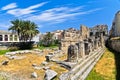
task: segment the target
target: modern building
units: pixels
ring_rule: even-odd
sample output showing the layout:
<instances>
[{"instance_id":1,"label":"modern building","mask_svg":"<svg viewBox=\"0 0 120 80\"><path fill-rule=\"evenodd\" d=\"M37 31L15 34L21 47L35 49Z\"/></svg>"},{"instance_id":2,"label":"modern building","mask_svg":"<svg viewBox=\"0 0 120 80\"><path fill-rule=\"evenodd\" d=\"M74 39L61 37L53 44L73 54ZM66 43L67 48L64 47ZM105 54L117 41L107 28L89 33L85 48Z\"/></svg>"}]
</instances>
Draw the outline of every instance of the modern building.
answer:
<instances>
[{"instance_id":1,"label":"modern building","mask_svg":"<svg viewBox=\"0 0 120 80\"><path fill-rule=\"evenodd\" d=\"M38 34L32 38L32 42L33 40L36 44L37 43L40 41L40 38L42 34L40 33Z\"/></svg>"},{"instance_id":2,"label":"modern building","mask_svg":"<svg viewBox=\"0 0 120 80\"><path fill-rule=\"evenodd\" d=\"M19 42L19 38L17 34L11 32L0 30L0 42Z\"/></svg>"}]
</instances>

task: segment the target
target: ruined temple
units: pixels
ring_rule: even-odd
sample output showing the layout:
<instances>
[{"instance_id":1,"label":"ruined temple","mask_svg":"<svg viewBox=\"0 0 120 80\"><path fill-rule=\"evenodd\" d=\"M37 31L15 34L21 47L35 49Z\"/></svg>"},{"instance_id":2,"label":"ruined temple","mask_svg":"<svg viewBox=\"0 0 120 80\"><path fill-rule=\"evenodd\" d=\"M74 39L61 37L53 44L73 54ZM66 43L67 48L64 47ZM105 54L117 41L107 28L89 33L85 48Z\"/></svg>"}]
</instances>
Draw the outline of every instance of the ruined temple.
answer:
<instances>
[{"instance_id":1,"label":"ruined temple","mask_svg":"<svg viewBox=\"0 0 120 80\"><path fill-rule=\"evenodd\" d=\"M66 53L67 53L67 50L69 45L73 45L80 41L83 41L81 40L85 39L89 37L89 28L85 27L87 26L81 25L80 28L80 30L77 30L73 28L69 28L69 29L63 31L62 36L60 48L62 50Z\"/></svg>"},{"instance_id":2,"label":"ruined temple","mask_svg":"<svg viewBox=\"0 0 120 80\"><path fill-rule=\"evenodd\" d=\"M108 34L108 26L106 25L96 25L95 27L91 28L90 29L90 36L100 36L101 32L103 35L103 36L107 36Z\"/></svg>"},{"instance_id":3,"label":"ruined temple","mask_svg":"<svg viewBox=\"0 0 120 80\"><path fill-rule=\"evenodd\" d=\"M92 28L88 28L87 26L83 25L81 25L80 28L80 30L74 29L75 28L70 28L66 30L63 31L62 35L61 44L59 48L62 50L66 53L68 52L68 47L70 47L70 45L76 45L78 46L78 50L80 50L77 52L82 53L77 55L82 56L86 54L86 55L89 54L90 51L93 50L99 46L103 44L104 44L103 38L108 35L108 26L106 25L96 25L96 26ZM82 50L82 49L86 48L84 49L86 50ZM82 44L83 43L85 44ZM84 48L83 47L84 45ZM86 52L83 52L84 51Z\"/></svg>"}]
</instances>

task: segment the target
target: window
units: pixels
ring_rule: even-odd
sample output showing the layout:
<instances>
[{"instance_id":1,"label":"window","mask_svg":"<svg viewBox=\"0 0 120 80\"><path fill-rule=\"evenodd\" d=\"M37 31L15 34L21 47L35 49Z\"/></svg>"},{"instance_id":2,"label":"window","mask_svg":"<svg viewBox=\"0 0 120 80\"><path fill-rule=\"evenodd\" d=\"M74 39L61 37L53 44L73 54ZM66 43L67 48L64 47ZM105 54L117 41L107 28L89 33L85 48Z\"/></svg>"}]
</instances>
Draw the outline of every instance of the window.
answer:
<instances>
[{"instance_id":1,"label":"window","mask_svg":"<svg viewBox=\"0 0 120 80\"><path fill-rule=\"evenodd\" d=\"M2 35L0 35L0 41L4 40L3 39Z\"/></svg>"},{"instance_id":2,"label":"window","mask_svg":"<svg viewBox=\"0 0 120 80\"><path fill-rule=\"evenodd\" d=\"M5 41L8 41L8 35L5 35Z\"/></svg>"},{"instance_id":3,"label":"window","mask_svg":"<svg viewBox=\"0 0 120 80\"><path fill-rule=\"evenodd\" d=\"M16 36L15 34L14 39L16 42L18 38L17 39L17 35Z\"/></svg>"},{"instance_id":4,"label":"window","mask_svg":"<svg viewBox=\"0 0 120 80\"><path fill-rule=\"evenodd\" d=\"M10 41L13 41L13 35L10 35Z\"/></svg>"}]
</instances>

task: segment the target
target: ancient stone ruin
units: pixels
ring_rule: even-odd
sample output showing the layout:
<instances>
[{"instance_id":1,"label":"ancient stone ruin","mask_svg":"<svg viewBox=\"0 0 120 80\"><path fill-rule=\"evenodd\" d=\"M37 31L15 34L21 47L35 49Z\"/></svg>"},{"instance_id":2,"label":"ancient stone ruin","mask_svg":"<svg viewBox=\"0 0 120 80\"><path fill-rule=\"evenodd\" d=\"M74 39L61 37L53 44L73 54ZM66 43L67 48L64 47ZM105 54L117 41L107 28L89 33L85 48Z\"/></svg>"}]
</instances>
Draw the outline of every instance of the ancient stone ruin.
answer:
<instances>
[{"instance_id":1,"label":"ancient stone ruin","mask_svg":"<svg viewBox=\"0 0 120 80\"><path fill-rule=\"evenodd\" d=\"M81 25L80 30L77 30L73 28L67 29L69 30L63 30L65 31L61 34L63 34L63 39L62 37L61 42L60 49L64 51L66 52L64 53L68 53L68 55L71 59L76 57L76 55L80 57L78 58L83 57L85 56L83 55L89 55L89 53L95 49L96 49L101 46L102 48L104 45L105 36L106 38L108 34L108 29L107 25L98 25L92 28L90 28L90 29L83 25ZM68 57L68 61L72 61L74 60L70 60ZM73 55L75 56L72 56Z\"/></svg>"},{"instance_id":2,"label":"ancient stone ruin","mask_svg":"<svg viewBox=\"0 0 120 80\"><path fill-rule=\"evenodd\" d=\"M120 48L119 50L120 46L120 11L118 11L115 15L115 17L112 24L112 27L109 34L109 38L107 42L107 46L114 50L118 52L120 52Z\"/></svg>"},{"instance_id":3,"label":"ancient stone ruin","mask_svg":"<svg viewBox=\"0 0 120 80\"><path fill-rule=\"evenodd\" d=\"M87 28L86 26L82 25L81 24L80 30L77 30L73 28L67 29L69 30L64 30L63 35L63 39L61 40L61 44L60 49L66 53L67 53L67 58L66 62L62 62L59 64L62 64L66 66L67 66L70 71L66 73L64 73L60 76L60 80L84 80L91 70L96 63L100 58L104 52L105 51L104 49L105 41L108 35L108 26L106 25L96 25L95 27L91 28ZM71 63L75 63L76 64L71 66L70 64L73 64ZM69 69L70 68L72 69Z\"/></svg>"}]
</instances>

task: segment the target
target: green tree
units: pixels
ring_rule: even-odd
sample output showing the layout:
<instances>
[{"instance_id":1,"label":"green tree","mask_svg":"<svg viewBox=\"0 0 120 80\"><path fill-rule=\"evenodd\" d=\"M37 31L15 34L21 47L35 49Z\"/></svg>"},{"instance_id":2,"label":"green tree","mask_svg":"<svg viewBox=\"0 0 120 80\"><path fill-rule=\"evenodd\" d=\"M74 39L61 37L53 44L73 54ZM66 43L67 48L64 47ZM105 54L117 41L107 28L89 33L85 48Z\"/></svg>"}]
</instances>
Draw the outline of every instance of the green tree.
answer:
<instances>
[{"instance_id":1,"label":"green tree","mask_svg":"<svg viewBox=\"0 0 120 80\"><path fill-rule=\"evenodd\" d=\"M21 41L25 41L25 42L29 40L30 42L32 38L39 33L39 32L37 28L38 28L36 24L34 22L22 20L17 19L12 21L11 20L12 25L9 29L9 30L13 30L11 31L17 33Z\"/></svg>"},{"instance_id":2,"label":"green tree","mask_svg":"<svg viewBox=\"0 0 120 80\"><path fill-rule=\"evenodd\" d=\"M19 36L20 34L20 33L22 26L23 21L18 19L15 19L17 20L11 21L12 26L7 30L12 30L12 32L17 33Z\"/></svg>"},{"instance_id":3,"label":"green tree","mask_svg":"<svg viewBox=\"0 0 120 80\"><path fill-rule=\"evenodd\" d=\"M44 36L43 40L44 46L51 46L53 42L53 34L49 32Z\"/></svg>"}]
</instances>

